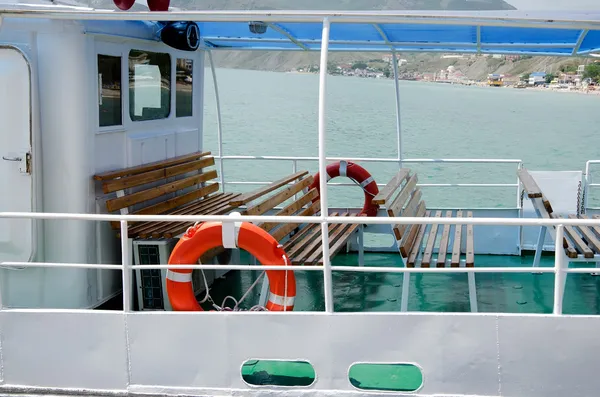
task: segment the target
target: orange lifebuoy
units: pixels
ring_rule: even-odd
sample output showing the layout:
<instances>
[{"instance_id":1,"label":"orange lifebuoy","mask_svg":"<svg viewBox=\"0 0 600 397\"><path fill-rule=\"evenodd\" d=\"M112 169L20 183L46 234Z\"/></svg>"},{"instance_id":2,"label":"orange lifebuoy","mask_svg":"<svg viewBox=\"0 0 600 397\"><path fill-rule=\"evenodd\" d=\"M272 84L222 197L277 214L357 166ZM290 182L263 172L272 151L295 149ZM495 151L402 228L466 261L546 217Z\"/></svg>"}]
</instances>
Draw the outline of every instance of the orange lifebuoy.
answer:
<instances>
[{"instance_id":1,"label":"orange lifebuoy","mask_svg":"<svg viewBox=\"0 0 600 397\"><path fill-rule=\"evenodd\" d=\"M365 199L363 208L359 215L376 216L379 206L372 203L373 198L379 193L377 184L369 172L359 165L349 161L340 161L328 165L326 168L327 177L327 181L339 176L346 176L353 180L363 188L365 196ZM320 194L320 176L318 172L314 177L314 180L309 189L316 188Z\"/></svg>"},{"instance_id":2,"label":"orange lifebuoy","mask_svg":"<svg viewBox=\"0 0 600 397\"><path fill-rule=\"evenodd\" d=\"M205 222L189 229L179 241L173 250L169 258L168 264L195 264L204 253L211 249L222 246L230 249L232 244L250 253L263 265L277 265L284 266L291 263L285 252L279 244L269 233L257 226L246 222L231 224L225 227L219 222ZM173 310L178 311L203 311L194 294L192 283L192 269L168 269L166 282L167 294ZM272 311L289 311L293 310L296 291L296 285L293 271L266 270L270 291L266 309Z\"/></svg>"}]
</instances>

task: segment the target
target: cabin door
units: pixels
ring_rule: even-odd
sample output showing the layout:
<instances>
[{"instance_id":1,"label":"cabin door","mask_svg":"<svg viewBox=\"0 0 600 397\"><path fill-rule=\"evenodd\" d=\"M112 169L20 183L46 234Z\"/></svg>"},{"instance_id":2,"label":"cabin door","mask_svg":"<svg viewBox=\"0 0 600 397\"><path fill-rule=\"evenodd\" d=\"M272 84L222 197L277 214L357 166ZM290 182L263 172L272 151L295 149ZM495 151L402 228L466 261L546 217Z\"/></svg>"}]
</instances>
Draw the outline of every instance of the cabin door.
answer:
<instances>
[{"instance_id":1,"label":"cabin door","mask_svg":"<svg viewBox=\"0 0 600 397\"><path fill-rule=\"evenodd\" d=\"M32 147L31 112L30 71L28 61L20 51L14 48L0 47L0 212L30 212L34 209L33 202ZM29 219L9 219L0 217L0 262L11 261L29 261L34 251L34 234L33 221Z\"/></svg>"}]
</instances>

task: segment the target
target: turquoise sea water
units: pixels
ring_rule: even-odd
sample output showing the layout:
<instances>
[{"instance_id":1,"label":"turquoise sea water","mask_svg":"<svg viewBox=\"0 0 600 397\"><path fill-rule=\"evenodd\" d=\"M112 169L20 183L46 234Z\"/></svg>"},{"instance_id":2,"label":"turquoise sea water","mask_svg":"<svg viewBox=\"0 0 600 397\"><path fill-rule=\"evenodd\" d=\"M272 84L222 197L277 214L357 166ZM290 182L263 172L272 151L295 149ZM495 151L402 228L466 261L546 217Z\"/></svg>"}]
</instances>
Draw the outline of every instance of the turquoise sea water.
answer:
<instances>
[{"instance_id":1,"label":"turquoise sea water","mask_svg":"<svg viewBox=\"0 0 600 397\"><path fill-rule=\"evenodd\" d=\"M535 170L583 170L587 160L600 158L600 137L598 133L600 96L525 90L454 86L434 83L401 82L402 148L404 158L477 158L522 159L526 167ZM317 120L318 76L221 69L217 70L223 121L223 150L225 155L242 155L317 156ZM395 104L393 81L330 76L328 83L327 156L346 157L397 157ZM479 311L484 312L547 313L552 312L554 275L549 274L476 274ZM335 311L400 311L402 275L333 272ZM409 311L470 311L466 275L411 275ZM405 164L418 172L420 183L516 183L516 165L437 164ZM424 188L424 198L429 207L515 207L517 190L512 188ZM600 314L600 277L588 275L568 275L563 312L574 314ZM235 160L225 162L224 174L227 181L269 181L291 174L291 162ZM298 291L295 310L324 310L322 273L296 272ZM254 281L259 273L234 271L214 284L213 296L218 303L229 294L239 298ZM214 94L210 73L207 69L204 130L204 147L218 154ZM329 206L362 206L363 194L358 188L329 187ZM534 257L476 256L477 266L531 266ZM380 183L386 183L398 168L397 163L379 164L363 164ZM367 254L365 266L402 265L398 254ZM358 262L355 254L339 254L332 265L355 266ZM298 168L316 172L317 162L299 162ZM247 299L249 307L257 302L260 285ZM246 185L228 186L228 190L243 191L255 187ZM553 266L553 257L544 257L541 265Z\"/></svg>"},{"instance_id":2,"label":"turquoise sea water","mask_svg":"<svg viewBox=\"0 0 600 397\"><path fill-rule=\"evenodd\" d=\"M401 81L402 151L404 158L477 158L522 159L527 168L535 170L585 170L585 161L600 158L600 137L598 133L600 96L565 93ZM318 156L317 138L318 75L218 69L217 74L222 110L223 134L223 151L225 155L241 155ZM330 76L328 80L326 152L328 156L347 157L396 158L397 150L394 84L392 80L366 79L350 77ZM516 166L500 164L407 164L418 172L420 183L516 183ZM423 188L428 207L444 206L453 207L515 207L516 188L445 188ZM292 165L288 162L230 160L225 162L225 176L228 181L271 180L291 173ZM218 154L214 92L210 70L206 69L204 147ZM355 188L329 187L329 206L359 206L363 193ZM379 183L386 183L397 170L397 164L363 164ZM300 161L297 168L316 172L318 163ZM227 186L238 191L251 188L247 186Z\"/></svg>"}]
</instances>

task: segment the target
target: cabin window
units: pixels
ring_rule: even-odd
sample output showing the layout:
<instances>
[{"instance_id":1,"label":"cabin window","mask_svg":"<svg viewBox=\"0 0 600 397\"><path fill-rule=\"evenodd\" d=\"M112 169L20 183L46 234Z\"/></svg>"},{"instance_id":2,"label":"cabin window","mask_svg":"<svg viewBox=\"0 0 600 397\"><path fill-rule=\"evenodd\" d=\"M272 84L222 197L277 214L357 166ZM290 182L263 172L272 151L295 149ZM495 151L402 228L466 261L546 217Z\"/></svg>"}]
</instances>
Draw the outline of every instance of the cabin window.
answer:
<instances>
[{"instance_id":1,"label":"cabin window","mask_svg":"<svg viewBox=\"0 0 600 397\"><path fill-rule=\"evenodd\" d=\"M129 54L129 107L131 120L135 121L154 120L167 118L171 110L170 106L171 78L171 64L170 55L165 53L158 53L146 51L132 50Z\"/></svg>"},{"instance_id":2,"label":"cabin window","mask_svg":"<svg viewBox=\"0 0 600 397\"><path fill-rule=\"evenodd\" d=\"M189 117L193 115L193 84L192 80L193 70L193 60L178 58L176 64L176 117Z\"/></svg>"},{"instance_id":3,"label":"cabin window","mask_svg":"<svg viewBox=\"0 0 600 397\"><path fill-rule=\"evenodd\" d=\"M99 100L99 126L102 127L122 125L121 78L121 57L104 55L98 55L98 78Z\"/></svg>"}]
</instances>

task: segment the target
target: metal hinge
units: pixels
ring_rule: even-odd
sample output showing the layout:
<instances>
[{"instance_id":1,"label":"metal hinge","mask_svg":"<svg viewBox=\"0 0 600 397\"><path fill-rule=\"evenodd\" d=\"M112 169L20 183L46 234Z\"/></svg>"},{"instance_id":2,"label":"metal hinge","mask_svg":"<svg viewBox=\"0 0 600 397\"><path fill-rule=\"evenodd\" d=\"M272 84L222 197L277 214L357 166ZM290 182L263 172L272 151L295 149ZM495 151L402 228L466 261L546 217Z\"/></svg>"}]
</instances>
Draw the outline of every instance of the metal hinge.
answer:
<instances>
[{"instance_id":1,"label":"metal hinge","mask_svg":"<svg viewBox=\"0 0 600 397\"><path fill-rule=\"evenodd\" d=\"M11 156L2 156L2 160L14 162L18 162L19 169L20 173L29 175L31 172L31 152L22 153L17 155Z\"/></svg>"}]
</instances>

